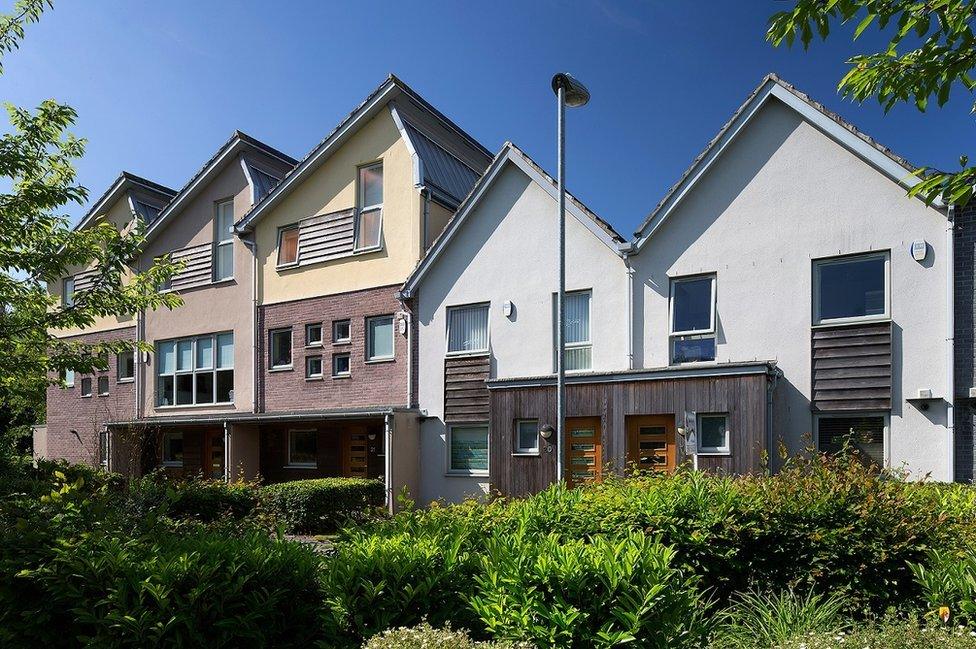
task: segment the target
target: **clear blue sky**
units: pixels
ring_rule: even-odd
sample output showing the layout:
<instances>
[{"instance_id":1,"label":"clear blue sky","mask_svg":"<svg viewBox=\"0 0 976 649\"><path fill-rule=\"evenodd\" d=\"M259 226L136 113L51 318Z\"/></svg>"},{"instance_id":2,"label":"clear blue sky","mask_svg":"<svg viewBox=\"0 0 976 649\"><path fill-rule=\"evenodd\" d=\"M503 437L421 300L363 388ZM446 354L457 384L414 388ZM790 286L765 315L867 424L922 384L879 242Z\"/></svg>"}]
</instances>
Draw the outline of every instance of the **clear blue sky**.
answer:
<instances>
[{"instance_id":1,"label":"clear blue sky","mask_svg":"<svg viewBox=\"0 0 976 649\"><path fill-rule=\"evenodd\" d=\"M75 133L89 139L88 153L79 166L80 179L95 199L123 168L178 189L235 129L240 129L296 157L301 157L392 71L491 150L511 139L549 170L554 170L554 100L548 85L553 72L567 70L585 82L593 95L589 106L569 113L569 188L628 236L767 71L775 71L914 163L954 168L974 135L969 99L959 92L947 108L922 114L904 105L885 117L876 104L857 106L838 97L835 85L845 70L843 59L881 43L873 30L854 46L844 33L805 52L774 49L763 40L767 16L790 3L773 0L611 2L607 0L516 2L266 2L93 0L86 2L62 0L30 30L20 50L6 57L6 74L0 78L0 99L29 107L50 96L70 104L80 113Z\"/></svg>"}]
</instances>

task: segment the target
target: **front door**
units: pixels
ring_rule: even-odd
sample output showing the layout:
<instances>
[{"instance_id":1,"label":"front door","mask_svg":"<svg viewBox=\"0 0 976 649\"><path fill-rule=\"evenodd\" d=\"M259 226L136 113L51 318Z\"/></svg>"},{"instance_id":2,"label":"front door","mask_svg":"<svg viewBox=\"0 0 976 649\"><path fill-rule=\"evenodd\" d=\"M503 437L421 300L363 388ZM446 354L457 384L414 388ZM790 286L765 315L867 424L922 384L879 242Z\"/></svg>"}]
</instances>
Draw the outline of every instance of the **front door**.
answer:
<instances>
[{"instance_id":1,"label":"front door","mask_svg":"<svg viewBox=\"0 0 976 649\"><path fill-rule=\"evenodd\" d=\"M600 481L602 477L601 421L599 417L566 418L565 443L567 444L565 478L568 486L572 487L589 482Z\"/></svg>"},{"instance_id":2,"label":"front door","mask_svg":"<svg viewBox=\"0 0 976 649\"><path fill-rule=\"evenodd\" d=\"M213 479L224 479L225 467L225 439L223 430L209 430L204 433L203 456L203 470L205 477Z\"/></svg>"},{"instance_id":3,"label":"front door","mask_svg":"<svg viewBox=\"0 0 976 649\"><path fill-rule=\"evenodd\" d=\"M343 476L347 477L366 478L368 474L368 455L367 451L368 437L364 428L358 426L351 430L344 431L343 436L344 440L343 457Z\"/></svg>"},{"instance_id":4,"label":"front door","mask_svg":"<svg viewBox=\"0 0 976 649\"><path fill-rule=\"evenodd\" d=\"M676 466L674 415L654 415L652 416L633 416L627 418L627 430L628 434L627 449L628 467L639 471L673 472Z\"/></svg>"}]
</instances>

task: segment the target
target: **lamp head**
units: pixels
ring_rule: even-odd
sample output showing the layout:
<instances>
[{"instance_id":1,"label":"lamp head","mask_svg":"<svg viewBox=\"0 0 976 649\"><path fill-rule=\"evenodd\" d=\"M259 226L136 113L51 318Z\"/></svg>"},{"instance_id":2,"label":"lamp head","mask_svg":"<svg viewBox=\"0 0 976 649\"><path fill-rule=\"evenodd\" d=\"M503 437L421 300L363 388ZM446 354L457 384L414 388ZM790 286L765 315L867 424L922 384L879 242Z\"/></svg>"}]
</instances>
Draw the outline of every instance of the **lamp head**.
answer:
<instances>
[{"instance_id":1,"label":"lamp head","mask_svg":"<svg viewBox=\"0 0 976 649\"><path fill-rule=\"evenodd\" d=\"M583 84L567 73L558 73L553 76L551 84L553 91L558 94L560 88L564 89L564 96L566 105L570 107L577 107L585 105L590 100L590 93Z\"/></svg>"}]
</instances>

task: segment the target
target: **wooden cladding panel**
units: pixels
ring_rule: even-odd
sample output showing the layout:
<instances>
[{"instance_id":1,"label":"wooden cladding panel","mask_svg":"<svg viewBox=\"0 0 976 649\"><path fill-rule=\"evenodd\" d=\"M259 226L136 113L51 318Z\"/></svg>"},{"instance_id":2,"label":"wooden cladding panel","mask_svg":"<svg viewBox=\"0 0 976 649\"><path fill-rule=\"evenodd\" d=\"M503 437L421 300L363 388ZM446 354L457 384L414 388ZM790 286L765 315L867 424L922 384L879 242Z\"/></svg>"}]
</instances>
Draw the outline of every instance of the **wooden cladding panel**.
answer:
<instances>
[{"instance_id":1,"label":"wooden cladding panel","mask_svg":"<svg viewBox=\"0 0 976 649\"><path fill-rule=\"evenodd\" d=\"M86 290L90 289L93 285L98 276L97 270L88 270L79 273L74 276L74 290L76 294Z\"/></svg>"},{"instance_id":2,"label":"wooden cladding panel","mask_svg":"<svg viewBox=\"0 0 976 649\"><path fill-rule=\"evenodd\" d=\"M171 252L171 258L173 262L184 262L184 268L172 277L171 286L172 290L178 290L196 287L212 283L213 243L206 243L178 250Z\"/></svg>"},{"instance_id":3,"label":"wooden cladding panel","mask_svg":"<svg viewBox=\"0 0 976 649\"><path fill-rule=\"evenodd\" d=\"M892 377L892 339L890 322L851 325L826 329L813 329L812 336L813 409L819 411L846 411L887 410L891 408Z\"/></svg>"},{"instance_id":4,"label":"wooden cladding panel","mask_svg":"<svg viewBox=\"0 0 976 649\"><path fill-rule=\"evenodd\" d=\"M490 373L490 358L485 355L479 356L445 357L444 381L445 397L445 422L460 422L489 421L489 393L486 382Z\"/></svg>"},{"instance_id":5,"label":"wooden cladding panel","mask_svg":"<svg viewBox=\"0 0 976 649\"><path fill-rule=\"evenodd\" d=\"M304 219L299 223L299 250L298 265L312 264L348 255L354 251L355 239L355 209L351 208L346 210Z\"/></svg>"}]
</instances>

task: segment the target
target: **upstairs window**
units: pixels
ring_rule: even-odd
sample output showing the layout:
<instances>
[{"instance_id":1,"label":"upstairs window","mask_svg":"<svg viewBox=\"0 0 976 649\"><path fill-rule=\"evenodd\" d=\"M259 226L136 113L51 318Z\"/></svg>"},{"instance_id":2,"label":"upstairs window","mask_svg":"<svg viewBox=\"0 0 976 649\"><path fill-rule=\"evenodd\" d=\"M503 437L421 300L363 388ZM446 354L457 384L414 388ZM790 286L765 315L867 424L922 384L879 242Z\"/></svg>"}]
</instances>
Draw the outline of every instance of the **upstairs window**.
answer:
<instances>
[{"instance_id":1,"label":"upstairs window","mask_svg":"<svg viewBox=\"0 0 976 649\"><path fill-rule=\"evenodd\" d=\"M134 351L128 350L117 355L117 381L121 382L125 382L134 380Z\"/></svg>"},{"instance_id":2,"label":"upstairs window","mask_svg":"<svg viewBox=\"0 0 976 649\"><path fill-rule=\"evenodd\" d=\"M311 324L307 324L305 330L305 346L320 346L322 343L322 323L313 323Z\"/></svg>"},{"instance_id":3,"label":"upstairs window","mask_svg":"<svg viewBox=\"0 0 976 649\"><path fill-rule=\"evenodd\" d=\"M283 369L292 367L292 332L290 328L287 329L272 330L270 333L270 363L272 369Z\"/></svg>"},{"instance_id":4,"label":"upstairs window","mask_svg":"<svg viewBox=\"0 0 976 649\"><path fill-rule=\"evenodd\" d=\"M297 264L298 260L300 230L298 225L292 225L280 229L278 235L278 253L277 266L283 266Z\"/></svg>"},{"instance_id":5,"label":"upstairs window","mask_svg":"<svg viewBox=\"0 0 976 649\"><path fill-rule=\"evenodd\" d=\"M109 376L103 375L98 377L97 382L98 392L99 396L107 396L109 393Z\"/></svg>"},{"instance_id":6,"label":"upstairs window","mask_svg":"<svg viewBox=\"0 0 976 649\"><path fill-rule=\"evenodd\" d=\"M468 306L452 307L447 309L448 323L448 354L487 353L489 346L488 321L489 304Z\"/></svg>"},{"instance_id":7,"label":"upstairs window","mask_svg":"<svg viewBox=\"0 0 976 649\"><path fill-rule=\"evenodd\" d=\"M228 404L233 402L234 374L234 346L232 332L162 342L158 343L156 351L157 379L157 406L215 404Z\"/></svg>"},{"instance_id":8,"label":"upstairs window","mask_svg":"<svg viewBox=\"0 0 976 649\"><path fill-rule=\"evenodd\" d=\"M383 169L382 162L359 168L359 180L358 215L356 233L356 249L361 250L379 247L381 242L383 194Z\"/></svg>"},{"instance_id":9,"label":"upstairs window","mask_svg":"<svg viewBox=\"0 0 976 649\"><path fill-rule=\"evenodd\" d=\"M64 278L62 285L61 303L63 307L70 307L74 305L75 281L73 277Z\"/></svg>"},{"instance_id":10,"label":"upstairs window","mask_svg":"<svg viewBox=\"0 0 976 649\"><path fill-rule=\"evenodd\" d=\"M232 278L234 274L234 268L233 255L234 251L233 240L234 216L233 211L233 200L227 200L217 204L215 218L213 279L215 282Z\"/></svg>"},{"instance_id":11,"label":"upstairs window","mask_svg":"<svg viewBox=\"0 0 976 649\"><path fill-rule=\"evenodd\" d=\"M568 371L590 370L592 366L592 345L590 335L590 317L591 291L568 292L565 296L564 309L564 319L565 345L564 368ZM553 298L552 314L553 331L552 338L555 347L558 340L558 334L556 327L558 320L558 295L554 293ZM554 351L554 372L556 355Z\"/></svg>"},{"instance_id":12,"label":"upstairs window","mask_svg":"<svg viewBox=\"0 0 976 649\"><path fill-rule=\"evenodd\" d=\"M351 342L351 324L349 319L333 321L333 343L339 344Z\"/></svg>"},{"instance_id":13,"label":"upstairs window","mask_svg":"<svg viewBox=\"0 0 976 649\"><path fill-rule=\"evenodd\" d=\"M92 397L92 377L83 377L81 380L81 397Z\"/></svg>"},{"instance_id":14,"label":"upstairs window","mask_svg":"<svg viewBox=\"0 0 976 649\"><path fill-rule=\"evenodd\" d=\"M393 322L393 315L367 318L367 360L373 361L394 359Z\"/></svg>"},{"instance_id":15,"label":"upstairs window","mask_svg":"<svg viewBox=\"0 0 976 649\"><path fill-rule=\"evenodd\" d=\"M818 260L814 262L814 324L843 323L888 318L888 252L865 255Z\"/></svg>"},{"instance_id":16,"label":"upstairs window","mask_svg":"<svg viewBox=\"0 0 976 649\"><path fill-rule=\"evenodd\" d=\"M671 355L672 363L714 361L716 356L715 339L715 276L699 276L686 278L676 278L671 280L670 321Z\"/></svg>"},{"instance_id":17,"label":"upstairs window","mask_svg":"<svg viewBox=\"0 0 976 649\"><path fill-rule=\"evenodd\" d=\"M73 387L75 384L75 371L71 369L67 369L62 372L62 378L66 387Z\"/></svg>"}]
</instances>

